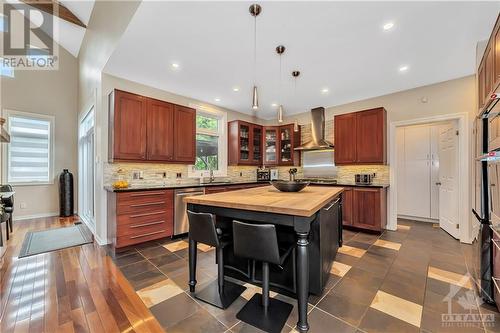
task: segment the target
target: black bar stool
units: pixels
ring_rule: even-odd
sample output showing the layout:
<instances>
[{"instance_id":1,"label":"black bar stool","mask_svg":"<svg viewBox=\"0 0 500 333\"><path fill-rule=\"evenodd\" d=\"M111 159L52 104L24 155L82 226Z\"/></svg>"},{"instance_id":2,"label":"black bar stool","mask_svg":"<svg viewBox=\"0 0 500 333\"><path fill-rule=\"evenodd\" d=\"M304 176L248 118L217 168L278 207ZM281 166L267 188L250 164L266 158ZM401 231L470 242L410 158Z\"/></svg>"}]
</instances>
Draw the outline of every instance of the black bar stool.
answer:
<instances>
[{"instance_id":1,"label":"black bar stool","mask_svg":"<svg viewBox=\"0 0 500 333\"><path fill-rule=\"evenodd\" d=\"M195 294L195 298L220 308L225 309L231 305L247 288L243 286L229 281L224 280L223 248L231 243L230 235L224 234L220 228L216 228L216 219L214 215L209 213L196 213L188 210L187 212L189 223L189 269L190 279L189 283L191 292L195 292L196 280L195 276L196 270L197 242L199 242L216 248L216 256L218 268L218 279L208 285L199 292Z\"/></svg>"},{"instance_id":2,"label":"black bar stool","mask_svg":"<svg viewBox=\"0 0 500 333\"><path fill-rule=\"evenodd\" d=\"M13 231L13 226L12 222L14 209L14 200L13 196L8 197L10 198L3 198L1 199L4 206L4 212L9 214L9 217L6 224L7 238L8 241L9 239L9 226L10 228L10 233L14 232ZM6 185L0 185L0 192L12 192L13 190L12 186L8 184Z\"/></svg>"},{"instance_id":3,"label":"black bar stool","mask_svg":"<svg viewBox=\"0 0 500 333\"><path fill-rule=\"evenodd\" d=\"M275 299L269 297L269 263L281 266L289 255L293 250L295 245L291 244L280 249L277 238L276 229L274 225L264 224L250 224L237 221L233 221L233 233L234 249L235 255L259 261L262 261L262 294L255 294L238 313L236 317L244 322L267 332L280 332L284 326L293 307L291 304Z\"/></svg>"}]
</instances>

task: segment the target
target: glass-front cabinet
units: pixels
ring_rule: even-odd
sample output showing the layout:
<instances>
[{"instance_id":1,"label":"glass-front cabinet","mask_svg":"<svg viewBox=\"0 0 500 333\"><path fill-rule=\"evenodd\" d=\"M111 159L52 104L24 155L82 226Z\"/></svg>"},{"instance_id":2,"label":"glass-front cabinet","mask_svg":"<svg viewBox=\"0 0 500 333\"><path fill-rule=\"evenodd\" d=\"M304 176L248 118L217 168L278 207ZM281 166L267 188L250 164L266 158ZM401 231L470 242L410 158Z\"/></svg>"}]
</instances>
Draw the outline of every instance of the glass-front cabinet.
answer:
<instances>
[{"instance_id":1,"label":"glass-front cabinet","mask_svg":"<svg viewBox=\"0 0 500 333\"><path fill-rule=\"evenodd\" d=\"M252 162L260 166L262 163L262 128L261 126L253 125L252 128L252 154L253 152Z\"/></svg>"},{"instance_id":2,"label":"glass-front cabinet","mask_svg":"<svg viewBox=\"0 0 500 333\"><path fill-rule=\"evenodd\" d=\"M251 155L250 154L250 144L251 146L250 135L251 131L250 130L251 125L245 123L241 123L239 126L239 141L240 163L250 162Z\"/></svg>"},{"instance_id":3,"label":"glass-front cabinet","mask_svg":"<svg viewBox=\"0 0 500 333\"><path fill-rule=\"evenodd\" d=\"M293 124L289 124L280 126L270 126L266 127L239 120L228 122L228 165L276 166L291 166L300 164L300 153L294 150L295 146L300 144L300 131L295 132Z\"/></svg>"},{"instance_id":4,"label":"glass-front cabinet","mask_svg":"<svg viewBox=\"0 0 500 333\"><path fill-rule=\"evenodd\" d=\"M264 160L263 162L265 166L270 165L277 165L279 160L279 154L278 143L279 139L278 132L278 127L264 127Z\"/></svg>"},{"instance_id":5,"label":"glass-front cabinet","mask_svg":"<svg viewBox=\"0 0 500 333\"><path fill-rule=\"evenodd\" d=\"M260 166L262 163L262 126L242 121L236 120L228 123L228 165L251 165Z\"/></svg>"},{"instance_id":6,"label":"glass-front cabinet","mask_svg":"<svg viewBox=\"0 0 500 333\"><path fill-rule=\"evenodd\" d=\"M279 148L280 146L279 153L279 165L293 165L294 153L294 137L293 124L291 125L279 126Z\"/></svg>"}]
</instances>

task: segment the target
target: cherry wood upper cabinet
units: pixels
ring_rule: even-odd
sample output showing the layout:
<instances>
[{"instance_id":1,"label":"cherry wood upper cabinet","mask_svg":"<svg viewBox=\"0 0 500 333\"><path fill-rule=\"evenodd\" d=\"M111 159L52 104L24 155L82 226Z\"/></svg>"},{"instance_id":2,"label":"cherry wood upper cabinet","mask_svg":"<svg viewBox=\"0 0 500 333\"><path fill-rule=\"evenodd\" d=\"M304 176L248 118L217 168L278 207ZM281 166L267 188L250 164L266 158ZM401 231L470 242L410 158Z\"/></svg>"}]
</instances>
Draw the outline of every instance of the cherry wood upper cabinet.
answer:
<instances>
[{"instance_id":1,"label":"cherry wood upper cabinet","mask_svg":"<svg viewBox=\"0 0 500 333\"><path fill-rule=\"evenodd\" d=\"M478 108L482 108L484 106L485 100L485 69L484 62L479 66L478 71L477 77L478 97Z\"/></svg>"},{"instance_id":2,"label":"cherry wood upper cabinet","mask_svg":"<svg viewBox=\"0 0 500 333\"><path fill-rule=\"evenodd\" d=\"M262 126L239 120L228 122L228 165L251 165L260 166L262 163Z\"/></svg>"},{"instance_id":3,"label":"cherry wood upper cabinet","mask_svg":"<svg viewBox=\"0 0 500 333\"><path fill-rule=\"evenodd\" d=\"M477 86L478 108L478 113L480 113L493 92L496 92L500 87L500 14L499 14L493 30L491 34L486 48L477 71Z\"/></svg>"},{"instance_id":4,"label":"cherry wood upper cabinet","mask_svg":"<svg viewBox=\"0 0 500 333\"><path fill-rule=\"evenodd\" d=\"M336 164L352 164L356 162L356 113L350 113L346 114L340 115L334 117L334 141L335 151L334 156Z\"/></svg>"},{"instance_id":5,"label":"cherry wood upper cabinet","mask_svg":"<svg viewBox=\"0 0 500 333\"><path fill-rule=\"evenodd\" d=\"M109 161L146 161L194 164L196 156L196 127L196 110L186 107L118 90L114 90L110 95L109 118Z\"/></svg>"},{"instance_id":6,"label":"cherry wood upper cabinet","mask_svg":"<svg viewBox=\"0 0 500 333\"><path fill-rule=\"evenodd\" d=\"M147 144L146 140L147 124L147 100L145 97L118 90L115 90L110 96L110 113L109 124L110 128L109 135L109 147L110 159L127 160L146 160L147 156Z\"/></svg>"},{"instance_id":7,"label":"cherry wood upper cabinet","mask_svg":"<svg viewBox=\"0 0 500 333\"><path fill-rule=\"evenodd\" d=\"M174 120L175 124L174 129L175 134L173 139L174 145L174 160L177 162L182 162L194 164L196 157L196 110L184 106L174 105Z\"/></svg>"},{"instance_id":8,"label":"cherry wood upper cabinet","mask_svg":"<svg viewBox=\"0 0 500 333\"><path fill-rule=\"evenodd\" d=\"M174 107L172 104L158 100L150 99L149 102L147 117L147 156L148 160L163 161L172 161L174 157L174 143L172 139L174 135Z\"/></svg>"},{"instance_id":9,"label":"cherry wood upper cabinet","mask_svg":"<svg viewBox=\"0 0 500 333\"><path fill-rule=\"evenodd\" d=\"M384 108L377 108L370 110L362 111L356 113L356 163L382 164L386 164L386 112Z\"/></svg>"},{"instance_id":10,"label":"cherry wood upper cabinet","mask_svg":"<svg viewBox=\"0 0 500 333\"><path fill-rule=\"evenodd\" d=\"M488 47L485 52L484 58L484 62L485 84L484 82L485 87L484 96L483 100L488 100L490 92L492 92L495 78L494 77L495 73L494 72L494 54L495 50L494 49L493 40Z\"/></svg>"},{"instance_id":11,"label":"cherry wood upper cabinet","mask_svg":"<svg viewBox=\"0 0 500 333\"><path fill-rule=\"evenodd\" d=\"M494 51L494 66L493 87L494 89L498 89L500 85L500 20L497 20L496 29L495 27L494 34L494 38L492 44L492 48ZM500 19L500 14L499 17Z\"/></svg>"},{"instance_id":12,"label":"cherry wood upper cabinet","mask_svg":"<svg viewBox=\"0 0 500 333\"><path fill-rule=\"evenodd\" d=\"M357 164L386 164L386 140L386 110L381 107L378 108L340 115L334 117L334 127L335 163L340 165Z\"/></svg>"}]
</instances>

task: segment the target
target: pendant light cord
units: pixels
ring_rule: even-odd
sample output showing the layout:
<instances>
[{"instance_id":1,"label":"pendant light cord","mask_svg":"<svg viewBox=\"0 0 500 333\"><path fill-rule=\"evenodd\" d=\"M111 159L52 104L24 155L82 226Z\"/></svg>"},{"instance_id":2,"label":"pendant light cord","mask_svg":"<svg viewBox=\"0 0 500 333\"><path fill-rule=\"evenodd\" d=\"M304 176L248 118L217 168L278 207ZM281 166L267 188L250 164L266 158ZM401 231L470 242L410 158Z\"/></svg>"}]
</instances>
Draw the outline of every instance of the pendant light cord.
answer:
<instances>
[{"instance_id":1,"label":"pendant light cord","mask_svg":"<svg viewBox=\"0 0 500 333\"><path fill-rule=\"evenodd\" d=\"M254 18L254 87L256 84L256 76L257 58L257 15L255 15Z\"/></svg>"}]
</instances>

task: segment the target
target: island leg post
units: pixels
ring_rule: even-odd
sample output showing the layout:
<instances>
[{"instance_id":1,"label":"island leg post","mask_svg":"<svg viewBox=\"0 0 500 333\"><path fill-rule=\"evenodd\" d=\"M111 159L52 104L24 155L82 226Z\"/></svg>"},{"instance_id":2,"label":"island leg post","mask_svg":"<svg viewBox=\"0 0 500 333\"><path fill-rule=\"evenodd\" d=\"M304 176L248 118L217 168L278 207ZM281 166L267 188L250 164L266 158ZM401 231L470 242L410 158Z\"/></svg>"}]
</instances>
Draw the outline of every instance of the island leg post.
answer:
<instances>
[{"instance_id":1,"label":"island leg post","mask_svg":"<svg viewBox=\"0 0 500 333\"><path fill-rule=\"evenodd\" d=\"M297 290L298 312L298 318L297 327L300 332L307 332L309 329L309 325L307 321L307 313L309 289L309 268L308 245L309 243L308 238L309 232L297 232L298 239L297 242Z\"/></svg>"},{"instance_id":2,"label":"island leg post","mask_svg":"<svg viewBox=\"0 0 500 333\"><path fill-rule=\"evenodd\" d=\"M189 284L190 292L195 292L195 287L197 282L196 279L196 272L197 250L197 242L189 238Z\"/></svg>"}]
</instances>

